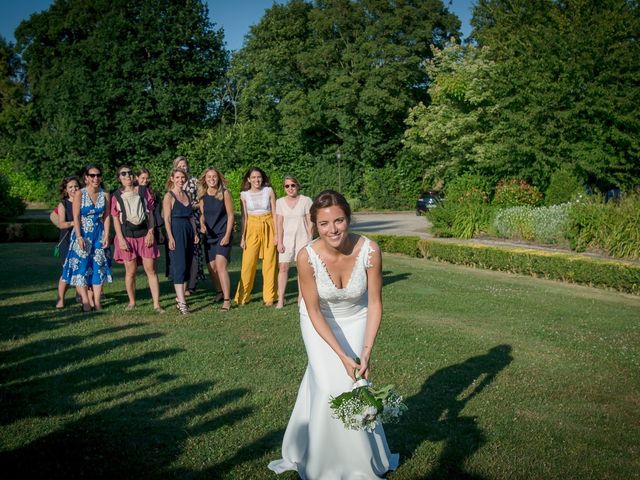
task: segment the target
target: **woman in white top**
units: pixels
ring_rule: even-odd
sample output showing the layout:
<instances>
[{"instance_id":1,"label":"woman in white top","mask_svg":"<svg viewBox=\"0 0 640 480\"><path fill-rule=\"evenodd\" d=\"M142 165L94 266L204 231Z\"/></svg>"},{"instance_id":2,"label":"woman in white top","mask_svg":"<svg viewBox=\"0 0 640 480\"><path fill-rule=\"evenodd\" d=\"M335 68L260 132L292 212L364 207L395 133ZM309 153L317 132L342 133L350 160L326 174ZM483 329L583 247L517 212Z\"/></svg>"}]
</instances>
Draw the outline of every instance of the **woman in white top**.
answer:
<instances>
[{"instance_id":1,"label":"woman in white top","mask_svg":"<svg viewBox=\"0 0 640 480\"><path fill-rule=\"evenodd\" d=\"M276 228L278 239L279 265L278 282L278 302L276 308L282 308L284 304L285 294L288 277L289 265L297 256L299 251L307 245L312 237L312 226L310 218L310 209L312 202L309 197L299 194L299 181L291 175L284 178L285 197L279 198L276 202ZM297 300L300 300L300 288Z\"/></svg>"},{"instance_id":2,"label":"woman in white top","mask_svg":"<svg viewBox=\"0 0 640 480\"><path fill-rule=\"evenodd\" d=\"M249 302L256 274L258 260L262 258L263 288L263 300L266 306L271 306L277 299L277 239L273 216L276 201L274 192L270 186L268 177L260 168L252 167L246 173L243 180L242 190L240 195L242 211L242 233L240 245L243 250L241 273L235 300L240 306Z\"/></svg>"}]
</instances>

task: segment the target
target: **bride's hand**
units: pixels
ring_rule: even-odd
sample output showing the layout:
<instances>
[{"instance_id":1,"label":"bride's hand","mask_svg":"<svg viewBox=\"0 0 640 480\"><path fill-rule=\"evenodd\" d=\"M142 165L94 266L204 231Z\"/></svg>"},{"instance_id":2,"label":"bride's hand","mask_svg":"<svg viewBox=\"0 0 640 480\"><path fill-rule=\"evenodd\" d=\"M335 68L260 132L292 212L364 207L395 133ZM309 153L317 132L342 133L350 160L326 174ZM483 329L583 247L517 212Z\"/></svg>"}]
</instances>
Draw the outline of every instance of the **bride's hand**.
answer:
<instances>
[{"instance_id":1,"label":"bride's hand","mask_svg":"<svg viewBox=\"0 0 640 480\"><path fill-rule=\"evenodd\" d=\"M360 367L353 358L349 357L348 355L341 359L346 370L348 375L354 382L356 381L355 374L359 369Z\"/></svg>"},{"instance_id":2,"label":"bride's hand","mask_svg":"<svg viewBox=\"0 0 640 480\"><path fill-rule=\"evenodd\" d=\"M360 358L359 372L358 372L360 376L368 380L369 374L369 356L368 352L362 352Z\"/></svg>"}]
</instances>

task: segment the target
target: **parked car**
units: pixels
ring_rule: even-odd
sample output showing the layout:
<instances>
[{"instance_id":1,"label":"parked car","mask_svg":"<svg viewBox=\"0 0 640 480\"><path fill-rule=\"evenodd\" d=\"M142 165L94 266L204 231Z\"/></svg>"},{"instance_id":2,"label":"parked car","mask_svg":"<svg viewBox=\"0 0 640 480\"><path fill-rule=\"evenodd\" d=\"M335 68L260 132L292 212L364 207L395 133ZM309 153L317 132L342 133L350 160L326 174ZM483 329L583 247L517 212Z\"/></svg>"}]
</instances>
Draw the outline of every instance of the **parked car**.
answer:
<instances>
[{"instance_id":1,"label":"parked car","mask_svg":"<svg viewBox=\"0 0 640 480\"><path fill-rule=\"evenodd\" d=\"M416 215L420 215L427 212L429 210L437 207L440 202L440 197L438 193L433 191L421 193L416 203Z\"/></svg>"}]
</instances>

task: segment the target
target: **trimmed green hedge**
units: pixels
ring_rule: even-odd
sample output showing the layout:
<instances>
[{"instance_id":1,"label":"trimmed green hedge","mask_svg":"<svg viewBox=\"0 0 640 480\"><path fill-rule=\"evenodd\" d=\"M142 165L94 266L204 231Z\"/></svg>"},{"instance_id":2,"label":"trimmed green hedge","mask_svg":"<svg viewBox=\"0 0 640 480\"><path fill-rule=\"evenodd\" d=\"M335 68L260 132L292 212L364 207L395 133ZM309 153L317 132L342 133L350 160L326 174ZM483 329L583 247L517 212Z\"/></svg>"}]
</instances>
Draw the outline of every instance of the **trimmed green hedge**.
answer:
<instances>
[{"instance_id":1,"label":"trimmed green hedge","mask_svg":"<svg viewBox=\"0 0 640 480\"><path fill-rule=\"evenodd\" d=\"M577 255L522 248L489 246L480 244L465 244L413 237L407 237L367 234L367 236L377 242L383 251L391 253L399 253L414 257L425 258L481 268L523 274L604 288L610 288L629 293L640 294L640 264L626 263Z\"/></svg>"},{"instance_id":2,"label":"trimmed green hedge","mask_svg":"<svg viewBox=\"0 0 640 480\"><path fill-rule=\"evenodd\" d=\"M25 222L5 222L0 224L0 243L13 242L57 242L59 238L59 229L49 222L45 223Z\"/></svg>"}]
</instances>

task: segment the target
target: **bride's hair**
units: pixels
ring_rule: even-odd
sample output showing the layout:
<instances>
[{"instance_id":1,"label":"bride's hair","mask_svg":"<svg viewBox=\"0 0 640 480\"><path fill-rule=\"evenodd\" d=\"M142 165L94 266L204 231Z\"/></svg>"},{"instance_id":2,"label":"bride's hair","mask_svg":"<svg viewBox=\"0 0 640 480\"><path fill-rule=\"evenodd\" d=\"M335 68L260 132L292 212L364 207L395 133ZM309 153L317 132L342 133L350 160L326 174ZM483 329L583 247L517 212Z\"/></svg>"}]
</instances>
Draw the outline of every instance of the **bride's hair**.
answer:
<instances>
[{"instance_id":1,"label":"bride's hair","mask_svg":"<svg viewBox=\"0 0 640 480\"><path fill-rule=\"evenodd\" d=\"M349 224L351 223L351 209L345 197L340 193L334 190L325 190L318 195L314 200L310 209L310 219L313 225L314 235L317 235L316 220L317 222L317 213L319 209L326 208L333 206L339 206L343 211Z\"/></svg>"}]
</instances>

